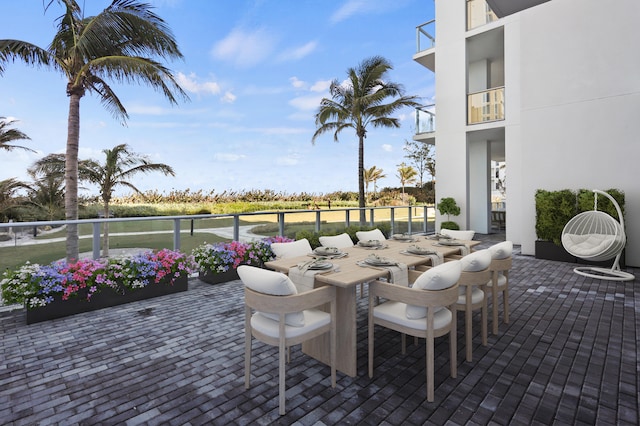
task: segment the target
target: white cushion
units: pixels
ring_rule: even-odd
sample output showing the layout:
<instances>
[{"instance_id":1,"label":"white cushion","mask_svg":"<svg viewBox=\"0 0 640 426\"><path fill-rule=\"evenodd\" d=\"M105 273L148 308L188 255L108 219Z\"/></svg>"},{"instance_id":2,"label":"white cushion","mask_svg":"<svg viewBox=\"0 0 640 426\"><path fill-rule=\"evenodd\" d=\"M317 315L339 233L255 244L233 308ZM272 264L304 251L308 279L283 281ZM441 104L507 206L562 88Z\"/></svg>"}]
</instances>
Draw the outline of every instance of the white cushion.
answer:
<instances>
[{"instance_id":1,"label":"white cushion","mask_svg":"<svg viewBox=\"0 0 640 426\"><path fill-rule=\"evenodd\" d=\"M491 262L492 258L491 252L487 249L483 249L469 254L462 257L460 261L462 264L462 270L465 272L474 272L481 271L488 268Z\"/></svg>"},{"instance_id":2,"label":"white cushion","mask_svg":"<svg viewBox=\"0 0 640 426\"><path fill-rule=\"evenodd\" d=\"M613 235L601 234L586 234L582 235L576 234L563 234L561 238L563 246L572 254L579 257L584 256L591 256L603 253L616 241L616 237Z\"/></svg>"},{"instance_id":3,"label":"white cushion","mask_svg":"<svg viewBox=\"0 0 640 426\"><path fill-rule=\"evenodd\" d=\"M285 337L290 338L297 337L327 325L331 322L331 317L329 313L315 309L309 309L302 312L303 316L303 326L292 326L289 324L285 324ZM276 321L271 317L257 311L251 318L251 327L260 332L274 338L279 337L279 324L276 315Z\"/></svg>"},{"instance_id":4,"label":"white cushion","mask_svg":"<svg viewBox=\"0 0 640 426\"><path fill-rule=\"evenodd\" d=\"M426 271L419 276L414 283L413 288L424 290L440 290L448 288L456 284L460 278L462 266L460 261L454 260L434 267ZM426 317L427 313L427 307L421 306L406 304L406 317L409 319L417 319Z\"/></svg>"},{"instance_id":5,"label":"white cushion","mask_svg":"<svg viewBox=\"0 0 640 426\"><path fill-rule=\"evenodd\" d=\"M498 290L499 290L507 284L507 279L505 275L501 272L498 273L497 286ZM493 287L493 280L489 280L487 284L488 287Z\"/></svg>"},{"instance_id":6,"label":"white cushion","mask_svg":"<svg viewBox=\"0 0 640 426\"><path fill-rule=\"evenodd\" d=\"M277 272L246 265L240 265L237 269L240 278L245 286L254 291L264 294L279 296L285 296L294 295L298 293L294 284L287 275ZM305 325L305 318L302 312L294 312L285 314L285 323L290 326L301 327ZM268 313L261 313L266 317L278 322L279 318L278 314Z\"/></svg>"},{"instance_id":7,"label":"white cushion","mask_svg":"<svg viewBox=\"0 0 640 426\"><path fill-rule=\"evenodd\" d=\"M363 241L365 242L373 240L381 241L385 241L386 239L384 235L378 228L368 231L358 231L357 230L356 235L359 241Z\"/></svg>"},{"instance_id":8,"label":"white cushion","mask_svg":"<svg viewBox=\"0 0 640 426\"><path fill-rule=\"evenodd\" d=\"M381 319L418 330L426 330L426 321L424 318L416 319L407 318L406 313L406 304L399 302L389 301L374 307L373 317ZM444 328L449 325L452 319L452 315L450 310L446 308L441 308L434 313L434 329L437 330Z\"/></svg>"},{"instance_id":9,"label":"white cushion","mask_svg":"<svg viewBox=\"0 0 640 426\"><path fill-rule=\"evenodd\" d=\"M319 239L320 244L324 247L334 247L339 249L344 248L352 247L354 245L350 236L346 233L333 236L320 236Z\"/></svg>"},{"instance_id":10,"label":"white cushion","mask_svg":"<svg viewBox=\"0 0 640 426\"><path fill-rule=\"evenodd\" d=\"M510 241L503 241L505 242L498 243L492 246L488 249L491 253L493 259L505 259L511 256L513 249L513 243Z\"/></svg>"},{"instance_id":11,"label":"white cushion","mask_svg":"<svg viewBox=\"0 0 640 426\"><path fill-rule=\"evenodd\" d=\"M482 302L485 296L483 291L477 287L473 287L472 291L471 302L472 304L476 304ZM457 303L459 305L466 305L466 286L460 286L459 291L459 295Z\"/></svg>"},{"instance_id":12,"label":"white cushion","mask_svg":"<svg viewBox=\"0 0 640 426\"><path fill-rule=\"evenodd\" d=\"M292 242L282 243L271 243L271 249L278 259L283 259L302 256L312 252L311 245L307 239L303 239Z\"/></svg>"},{"instance_id":13,"label":"white cushion","mask_svg":"<svg viewBox=\"0 0 640 426\"><path fill-rule=\"evenodd\" d=\"M440 230L440 234L449 236L456 239L464 240L468 240L468 241L472 240L475 234L475 231L471 230L452 230L443 228Z\"/></svg>"}]
</instances>

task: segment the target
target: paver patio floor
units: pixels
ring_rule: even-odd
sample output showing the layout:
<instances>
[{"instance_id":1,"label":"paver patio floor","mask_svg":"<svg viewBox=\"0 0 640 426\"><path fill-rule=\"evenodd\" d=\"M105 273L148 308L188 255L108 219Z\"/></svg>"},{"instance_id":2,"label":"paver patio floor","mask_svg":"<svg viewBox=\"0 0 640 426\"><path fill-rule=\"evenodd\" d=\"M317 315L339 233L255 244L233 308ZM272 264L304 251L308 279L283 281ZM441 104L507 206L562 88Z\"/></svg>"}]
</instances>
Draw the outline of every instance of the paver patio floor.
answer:
<instances>
[{"instance_id":1,"label":"paver patio floor","mask_svg":"<svg viewBox=\"0 0 640 426\"><path fill-rule=\"evenodd\" d=\"M436 339L435 403L426 403L424 345L409 345L406 356L401 354L399 334L377 327L374 379L367 378L366 297L358 301L358 377L352 378L338 373L337 389L330 388L329 369L293 347L291 363L287 367L287 414L279 417L277 395L277 349L254 341L252 389L243 389L243 285L238 281L212 286L192 278L187 292L27 326L23 311L4 312L0 317L0 423L9 425L38 424L173 424L296 424L300 425L371 424L397 425L404 424L464 425L509 424L595 424L600 425L639 424L640 384L640 292L637 281L618 283L587 278L572 273L573 264L539 260L516 253L510 278L511 323L501 324L498 336L489 335L489 345L481 347L479 334L474 335L473 362L464 362L464 318L458 313L458 378L449 377L448 338ZM474 332L479 333L479 316L475 315ZM640 277L640 269L627 269Z\"/></svg>"}]
</instances>

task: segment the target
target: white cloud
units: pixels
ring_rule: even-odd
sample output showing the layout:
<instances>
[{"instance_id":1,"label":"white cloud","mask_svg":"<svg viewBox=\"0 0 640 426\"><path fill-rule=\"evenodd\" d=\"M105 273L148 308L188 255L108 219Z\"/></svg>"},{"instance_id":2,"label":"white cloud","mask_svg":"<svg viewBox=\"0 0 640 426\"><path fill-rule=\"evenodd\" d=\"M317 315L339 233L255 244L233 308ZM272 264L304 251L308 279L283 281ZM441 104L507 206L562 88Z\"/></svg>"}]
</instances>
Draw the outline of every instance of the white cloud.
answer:
<instances>
[{"instance_id":1,"label":"white cloud","mask_svg":"<svg viewBox=\"0 0 640 426\"><path fill-rule=\"evenodd\" d=\"M233 103L236 99L237 98L233 93L229 92L225 92L224 96L220 100L224 103Z\"/></svg>"},{"instance_id":2,"label":"white cloud","mask_svg":"<svg viewBox=\"0 0 640 426\"><path fill-rule=\"evenodd\" d=\"M298 164L299 160L298 161L297 155L289 155L291 156L280 157L276 158L276 163L277 165L288 166L293 166Z\"/></svg>"},{"instance_id":3,"label":"white cloud","mask_svg":"<svg viewBox=\"0 0 640 426\"><path fill-rule=\"evenodd\" d=\"M309 55L315 50L317 46L317 42L312 41L296 48L286 50L279 55L278 56L278 60L282 62L287 61L299 60Z\"/></svg>"},{"instance_id":4,"label":"white cloud","mask_svg":"<svg viewBox=\"0 0 640 426\"><path fill-rule=\"evenodd\" d=\"M316 82L311 86L310 90L314 92L321 92L328 91L329 88L331 84L332 80L320 80Z\"/></svg>"},{"instance_id":5,"label":"white cloud","mask_svg":"<svg viewBox=\"0 0 640 426\"><path fill-rule=\"evenodd\" d=\"M246 157L246 156L241 154L223 153L217 153L214 155L214 159L216 160L228 162L235 162L240 160Z\"/></svg>"},{"instance_id":6,"label":"white cloud","mask_svg":"<svg viewBox=\"0 0 640 426\"><path fill-rule=\"evenodd\" d=\"M381 14L393 9L400 7L403 2L402 0L394 0L392 3L387 0L348 0L331 16L330 21L333 23L337 23L345 20L355 15L371 13Z\"/></svg>"},{"instance_id":7,"label":"white cloud","mask_svg":"<svg viewBox=\"0 0 640 426\"><path fill-rule=\"evenodd\" d=\"M294 76L294 77L289 78L289 80L294 88L298 88L298 89L306 87L306 83L303 81Z\"/></svg>"},{"instance_id":8,"label":"white cloud","mask_svg":"<svg viewBox=\"0 0 640 426\"><path fill-rule=\"evenodd\" d=\"M195 73L190 73L188 76L180 72L176 75L176 80L181 87L185 90L189 92L198 94L205 93L216 95L220 93L221 91L219 84L213 81L206 81L201 83L197 81L198 79Z\"/></svg>"},{"instance_id":9,"label":"white cloud","mask_svg":"<svg viewBox=\"0 0 640 426\"><path fill-rule=\"evenodd\" d=\"M384 151L388 152L392 152L393 150L393 146L389 144L384 144L381 146Z\"/></svg>"},{"instance_id":10,"label":"white cloud","mask_svg":"<svg viewBox=\"0 0 640 426\"><path fill-rule=\"evenodd\" d=\"M312 110L318 108L323 97L322 95L309 95L297 97L289 101L290 105L298 109L307 111Z\"/></svg>"},{"instance_id":11,"label":"white cloud","mask_svg":"<svg viewBox=\"0 0 640 426\"><path fill-rule=\"evenodd\" d=\"M271 55L275 44L275 38L264 29L257 29L252 32L235 29L232 32L214 46L211 52L214 58L232 63L239 67L245 68L255 66Z\"/></svg>"}]
</instances>

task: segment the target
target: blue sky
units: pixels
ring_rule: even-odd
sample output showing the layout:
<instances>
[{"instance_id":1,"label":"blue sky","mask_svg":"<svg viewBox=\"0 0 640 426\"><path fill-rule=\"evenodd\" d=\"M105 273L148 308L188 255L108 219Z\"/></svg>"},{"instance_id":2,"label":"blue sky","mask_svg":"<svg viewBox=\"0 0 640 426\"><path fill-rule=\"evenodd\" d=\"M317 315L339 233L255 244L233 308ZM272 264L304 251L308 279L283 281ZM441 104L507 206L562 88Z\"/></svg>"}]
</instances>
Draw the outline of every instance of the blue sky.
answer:
<instances>
[{"instance_id":1,"label":"blue sky","mask_svg":"<svg viewBox=\"0 0 640 426\"><path fill-rule=\"evenodd\" d=\"M322 193L357 190L357 139L353 131L342 132L337 144L330 134L322 135L313 146L310 140L316 128L314 120L321 98L328 97L328 85L333 79L344 80L348 67L355 67L365 58L380 54L393 64L389 79L404 86L406 95L420 95L422 103L431 103L434 96L433 75L411 59L416 50L415 27L434 17L432 0L150 0L156 11L171 27L185 60L166 63L192 100L174 107L148 86L112 85L131 117L124 127L101 106L94 94L85 96L81 102L80 158L103 159L102 150L125 142L135 151L173 167L177 176L142 175L134 182L142 191L153 189L166 193L171 190L237 191L270 189L287 193ZM27 181L26 168L46 154L65 152L68 100L63 76L47 69L29 68L18 62L8 65L0 79L0 115L18 120L16 127L33 139L22 144L37 150L37 154L16 151L0 153L0 180L14 177ZM44 13L41 0L0 0L4 18L0 33L0 39L20 39L47 48L55 32L55 20L62 12L56 5ZM378 182L378 187L399 186L396 167L405 160L402 145L414 135L414 112L408 108L397 115L403 123L399 129L370 129L365 143L365 167L381 167L388 177ZM86 15L93 15L108 5L107 1L87 0ZM98 192L91 188L83 194Z\"/></svg>"}]
</instances>

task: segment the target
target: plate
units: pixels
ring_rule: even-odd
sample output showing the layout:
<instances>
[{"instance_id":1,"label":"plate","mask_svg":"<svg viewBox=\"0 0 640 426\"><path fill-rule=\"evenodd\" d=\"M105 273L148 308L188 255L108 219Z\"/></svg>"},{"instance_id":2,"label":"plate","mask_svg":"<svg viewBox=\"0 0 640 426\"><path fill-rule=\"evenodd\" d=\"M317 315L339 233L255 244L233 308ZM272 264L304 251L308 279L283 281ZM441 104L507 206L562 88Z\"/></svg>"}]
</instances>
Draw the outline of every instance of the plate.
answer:
<instances>
[{"instance_id":1,"label":"plate","mask_svg":"<svg viewBox=\"0 0 640 426\"><path fill-rule=\"evenodd\" d=\"M321 270L330 269L334 265L330 262L315 262L308 267L309 270Z\"/></svg>"},{"instance_id":2,"label":"plate","mask_svg":"<svg viewBox=\"0 0 640 426\"><path fill-rule=\"evenodd\" d=\"M382 245L382 242L378 240L370 240L368 241L359 241L358 244L359 245L363 247L378 247Z\"/></svg>"},{"instance_id":3,"label":"plate","mask_svg":"<svg viewBox=\"0 0 640 426\"><path fill-rule=\"evenodd\" d=\"M445 246L461 246L465 245L463 242L455 240L445 240L441 239L438 244Z\"/></svg>"},{"instance_id":4,"label":"plate","mask_svg":"<svg viewBox=\"0 0 640 426\"><path fill-rule=\"evenodd\" d=\"M366 263L373 266L394 266L398 263L390 259L384 258L379 258L369 257L364 260L365 264Z\"/></svg>"},{"instance_id":5,"label":"plate","mask_svg":"<svg viewBox=\"0 0 640 426\"><path fill-rule=\"evenodd\" d=\"M414 239L411 235L399 234L395 234L391 237L395 240L404 241L414 241Z\"/></svg>"},{"instance_id":6,"label":"plate","mask_svg":"<svg viewBox=\"0 0 640 426\"><path fill-rule=\"evenodd\" d=\"M338 255L343 253L337 248L335 247L318 247L312 251L318 255L325 256Z\"/></svg>"},{"instance_id":7,"label":"plate","mask_svg":"<svg viewBox=\"0 0 640 426\"><path fill-rule=\"evenodd\" d=\"M408 247L406 250L407 252L412 254L423 255L436 254L436 252L432 250L427 249L418 247Z\"/></svg>"}]
</instances>

